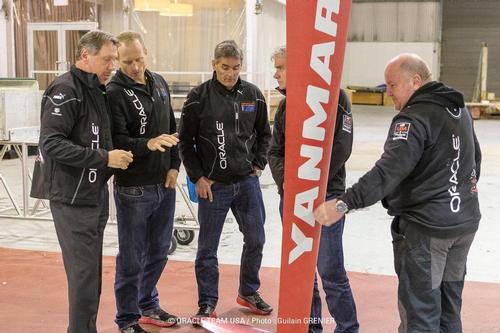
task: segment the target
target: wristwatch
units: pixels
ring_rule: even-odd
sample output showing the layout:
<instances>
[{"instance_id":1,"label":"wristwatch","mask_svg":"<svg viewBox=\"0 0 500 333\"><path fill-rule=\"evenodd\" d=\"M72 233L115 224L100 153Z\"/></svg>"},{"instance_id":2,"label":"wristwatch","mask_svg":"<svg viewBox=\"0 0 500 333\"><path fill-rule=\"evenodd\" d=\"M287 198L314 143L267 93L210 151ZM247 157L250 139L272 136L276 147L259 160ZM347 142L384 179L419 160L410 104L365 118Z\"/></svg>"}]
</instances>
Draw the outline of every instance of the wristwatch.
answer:
<instances>
[{"instance_id":1,"label":"wristwatch","mask_svg":"<svg viewBox=\"0 0 500 333\"><path fill-rule=\"evenodd\" d=\"M338 200L336 203L336 211L339 213L346 214L348 212L349 208L347 204L343 201L342 200Z\"/></svg>"},{"instance_id":2,"label":"wristwatch","mask_svg":"<svg viewBox=\"0 0 500 333\"><path fill-rule=\"evenodd\" d=\"M257 177L260 177L262 174L262 170L256 168L253 170L253 174Z\"/></svg>"}]
</instances>

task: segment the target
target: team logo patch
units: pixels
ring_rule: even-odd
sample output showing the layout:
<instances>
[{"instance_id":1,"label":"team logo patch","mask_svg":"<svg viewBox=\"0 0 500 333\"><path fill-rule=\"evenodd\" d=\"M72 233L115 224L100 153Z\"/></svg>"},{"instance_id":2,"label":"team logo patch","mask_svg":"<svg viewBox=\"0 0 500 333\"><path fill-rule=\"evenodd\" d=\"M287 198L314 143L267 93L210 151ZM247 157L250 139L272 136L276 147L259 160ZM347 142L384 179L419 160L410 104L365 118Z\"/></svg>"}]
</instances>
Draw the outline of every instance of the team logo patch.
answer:
<instances>
[{"instance_id":1,"label":"team logo patch","mask_svg":"<svg viewBox=\"0 0 500 333\"><path fill-rule=\"evenodd\" d=\"M65 94L61 93L58 94L53 96L53 99L62 100L65 98Z\"/></svg>"},{"instance_id":2,"label":"team logo patch","mask_svg":"<svg viewBox=\"0 0 500 333\"><path fill-rule=\"evenodd\" d=\"M395 126L392 140L407 140L410 129L411 123L406 122L402 122L400 123L396 123Z\"/></svg>"},{"instance_id":3,"label":"team logo patch","mask_svg":"<svg viewBox=\"0 0 500 333\"><path fill-rule=\"evenodd\" d=\"M255 102L242 102L241 105L241 111L244 112L254 112L255 110Z\"/></svg>"},{"instance_id":4,"label":"team logo patch","mask_svg":"<svg viewBox=\"0 0 500 333\"><path fill-rule=\"evenodd\" d=\"M470 178L471 188L470 192L473 193L478 193L477 182L477 177L475 169L473 169L472 173Z\"/></svg>"},{"instance_id":5,"label":"team logo patch","mask_svg":"<svg viewBox=\"0 0 500 333\"><path fill-rule=\"evenodd\" d=\"M352 126L353 122L352 121L352 117L345 115L343 115L343 122L342 129L345 131L349 133L352 133Z\"/></svg>"},{"instance_id":6,"label":"team logo patch","mask_svg":"<svg viewBox=\"0 0 500 333\"><path fill-rule=\"evenodd\" d=\"M58 116L62 116L62 114L60 108L56 107L56 109L55 107L51 113L53 115Z\"/></svg>"}]
</instances>

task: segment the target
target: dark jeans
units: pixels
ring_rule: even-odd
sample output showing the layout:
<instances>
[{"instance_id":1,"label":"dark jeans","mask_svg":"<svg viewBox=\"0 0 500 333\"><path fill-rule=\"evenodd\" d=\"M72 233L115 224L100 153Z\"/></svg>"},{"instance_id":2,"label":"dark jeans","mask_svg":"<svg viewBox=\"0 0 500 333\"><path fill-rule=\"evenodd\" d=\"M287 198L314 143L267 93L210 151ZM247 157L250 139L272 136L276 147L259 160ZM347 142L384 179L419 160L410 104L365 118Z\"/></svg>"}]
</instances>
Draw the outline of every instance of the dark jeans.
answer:
<instances>
[{"instance_id":1,"label":"dark jeans","mask_svg":"<svg viewBox=\"0 0 500 333\"><path fill-rule=\"evenodd\" d=\"M125 187L116 185L114 193L117 211L119 250L116 261L115 293L117 309L116 322L120 328L125 328L137 322L143 312L159 309L158 293L156 285L167 262L167 254L171 242L175 203L175 189L165 188L163 184L136 186Z\"/></svg>"},{"instance_id":2,"label":"dark jeans","mask_svg":"<svg viewBox=\"0 0 500 333\"><path fill-rule=\"evenodd\" d=\"M198 250L195 265L195 269L198 287L199 306L206 304L216 307L218 299L218 288L219 276L217 251L221 234L227 213L231 209L242 233L244 242L242 252L240 270L239 293L244 296L252 295L260 288L259 272L261 265L263 248L265 241L264 223L265 219L265 211L258 177L249 176L233 184L227 185L219 183L214 183L211 188L213 195L213 202L199 198L198 216L200 227L198 241Z\"/></svg>"},{"instance_id":3,"label":"dark jeans","mask_svg":"<svg viewBox=\"0 0 500 333\"><path fill-rule=\"evenodd\" d=\"M320 241L317 264L317 270L322 281L323 289L326 295L326 300L329 312L334 319L336 323L335 333L352 332L359 332L355 302L344 266L343 245L342 240L345 218L341 220L332 226L322 226L321 231ZM312 322L309 327L309 333L318 333L323 331L322 322L322 307L320 294L317 281L317 276L315 275L311 313ZM283 198L280 201L280 214L283 215ZM327 198L328 201L333 198Z\"/></svg>"},{"instance_id":4,"label":"dark jeans","mask_svg":"<svg viewBox=\"0 0 500 333\"><path fill-rule=\"evenodd\" d=\"M96 321L101 291L102 271L102 252L103 234L109 215L108 191L106 185L101 196L105 200L97 206L89 207L79 207L58 202L51 201L50 206L59 243L61 248L68 285L69 316L68 333L97 333Z\"/></svg>"},{"instance_id":5,"label":"dark jeans","mask_svg":"<svg viewBox=\"0 0 500 333\"><path fill-rule=\"evenodd\" d=\"M391 226L393 241L394 258L395 270L399 278L398 293L398 304L401 322L399 328L399 333L421 333L426 332L458 333L462 332L461 316L462 294L466 269L467 256L475 234L473 233L450 238L436 238L423 233L415 224L396 217Z\"/></svg>"}]
</instances>

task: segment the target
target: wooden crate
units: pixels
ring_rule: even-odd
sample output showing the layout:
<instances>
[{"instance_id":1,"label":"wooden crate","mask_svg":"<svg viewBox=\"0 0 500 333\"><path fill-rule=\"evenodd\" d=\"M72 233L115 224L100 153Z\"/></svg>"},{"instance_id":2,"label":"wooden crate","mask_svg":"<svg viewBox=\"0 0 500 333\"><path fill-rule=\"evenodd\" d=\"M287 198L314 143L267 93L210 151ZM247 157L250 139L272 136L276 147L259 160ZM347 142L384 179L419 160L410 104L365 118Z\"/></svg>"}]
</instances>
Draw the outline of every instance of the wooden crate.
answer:
<instances>
[{"instance_id":1,"label":"wooden crate","mask_svg":"<svg viewBox=\"0 0 500 333\"><path fill-rule=\"evenodd\" d=\"M468 107L468 108L471 114L471 117L476 120L482 118L484 118L492 116L500 115L500 105L495 104L488 101L483 101L485 102L468 102L464 104Z\"/></svg>"},{"instance_id":2,"label":"wooden crate","mask_svg":"<svg viewBox=\"0 0 500 333\"><path fill-rule=\"evenodd\" d=\"M382 105L383 103L383 94L380 92L355 91L354 91L352 95L352 104L378 105Z\"/></svg>"},{"instance_id":3,"label":"wooden crate","mask_svg":"<svg viewBox=\"0 0 500 333\"><path fill-rule=\"evenodd\" d=\"M351 104L352 104L353 93L355 90L350 89L346 88L344 90Z\"/></svg>"},{"instance_id":4,"label":"wooden crate","mask_svg":"<svg viewBox=\"0 0 500 333\"><path fill-rule=\"evenodd\" d=\"M387 92L384 92L383 95L383 105L386 106L394 106L394 104L392 98L387 95Z\"/></svg>"},{"instance_id":5,"label":"wooden crate","mask_svg":"<svg viewBox=\"0 0 500 333\"><path fill-rule=\"evenodd\" d=\"M279 103L284 97L282 94L275 90L270 92L270 100L267 100L268 96L268 92L267 91L265 92L266 102L269 106L270 110L269 119L270 122L274 122L274 119Z\"/></svg>"}]
</instances>

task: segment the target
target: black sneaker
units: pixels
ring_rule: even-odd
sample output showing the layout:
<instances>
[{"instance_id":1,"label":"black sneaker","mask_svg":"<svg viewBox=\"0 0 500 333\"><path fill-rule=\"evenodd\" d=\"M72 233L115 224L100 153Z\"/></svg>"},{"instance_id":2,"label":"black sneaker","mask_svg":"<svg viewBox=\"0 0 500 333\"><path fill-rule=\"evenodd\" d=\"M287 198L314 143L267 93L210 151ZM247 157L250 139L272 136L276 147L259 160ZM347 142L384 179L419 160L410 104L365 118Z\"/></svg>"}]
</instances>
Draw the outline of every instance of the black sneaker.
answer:
<instances>
[{"instance_id":1,"label":"black sneaker","mask_svg":"<svg viewBox=\"0 0 500 333\"><path fill-rule=\"evenodd\" d=\"M139 321L140 324L148 324L157 326L162 327L168 327L173 326L177 324L179 320L177 316L170 314L162 309L160 308L158 309L147 313L143 313Z\"/></svg>"},{"instance_id":2,"label":"black sneaker","mask_svg":"<svg viewBox=\"0 0 500 333\"><path fill-rule=\"evenodd\" d=\"M270 314L273 310L273 308L263 300L257 291L254 295L246 296L238 295L237 299L237 303L241 305L250 309L254 314L261 315L266 315Z\"/></svg>"},{"instance_id":3,"label":"black sneaker","mask_svg":"<svg viewBox=\"0 0 500 333\"><path fill-rule=\"evenodd\" d=\"M198 311L192 318L192 324L197 327L201 326L201 319L204 318L217 318L217 315L213 306L208 304L205 304L200 306Z\"/></svg>"},{"instance_id":4,"label":"black sneaker","mask_svg":"<svg viewBox=\"0 0 500 333\"><path fill-rule=\"evenodd\" d=\"M138 324L134 324L134 325L127 327L129 328L124 329L120 329L120 332L123 333L149 333L149 332L145 330Z\"/></svg>"}]
</instances>

